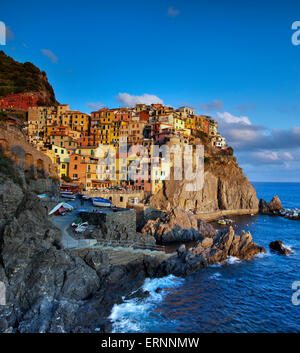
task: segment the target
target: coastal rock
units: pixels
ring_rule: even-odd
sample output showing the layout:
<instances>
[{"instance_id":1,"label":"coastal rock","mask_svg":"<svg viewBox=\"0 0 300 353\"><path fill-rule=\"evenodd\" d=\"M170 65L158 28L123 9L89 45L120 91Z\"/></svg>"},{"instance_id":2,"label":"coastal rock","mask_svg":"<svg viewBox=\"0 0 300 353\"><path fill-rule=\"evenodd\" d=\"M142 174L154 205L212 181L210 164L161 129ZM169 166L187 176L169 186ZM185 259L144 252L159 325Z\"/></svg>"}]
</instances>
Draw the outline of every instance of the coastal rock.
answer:
<instances>
[{"instance_id":1,"label":"coastal rock","mask_svg":"<svg viewBox=\"0 0 300 353\"><path fill-rule=\"evenodd\" d=\"M165 212L161 211L150 206L144 210L140 212L137 213L136 220L136 227L138 232L141 232L142 229L146 224L149 220L155 220L158 218L162 218L165 216Z\"/></svg>"},{"instance_id":2,"label":"coastal rock","mask_svg":"<svg viewBox=\"0 0 300 353\"><path fill-rule=\"evenodd\" d=\"M178 266L183 273L187 273L192 272L201 267L226 261L230 256L235 257L241 260L247 260L253 258L257 253L266 252L264 248L258 245L253 242L251 234L246 232L242 231L240 235L237 235L231 226L228 231L217 236L213 239L211 238L207 238L200 242L196 246L189 249L180 248L178 252L178 258L181 259L181 267Z\"/></svg>"},{"instance_id":3,"label":"coastal rock","mask_svg":"<svg viewBox=\"0 0 300 353\"><path fill-rule=\"evenodd\" d=\"M277 240L272 242L269 244L270 249L282 255L287 255L292 254L294 253L283 245L285 244L281 241Z\"/></svg>"},{"instance_id":4,"label":"coastal rock","mask_svg":"<svg viewBox=\"0 0 300 353\"><path fill-rule=\"evenodd\" d=\"M158 218L155 220L149 220L142 230L142 233L149 234L154 236L157 242L164 243L184 241L190 241L202 239L203 237L210 236L215 236L216 232L212 226L203 221L198 220L196 216L191 212L185 211L177 207L167 213L162 219Z\"/></svg>"},{"instance_id":5,"label":"coastal rock","mask_svg":"<svg viewBox=\"0 0 300 353\"><path fill-rule=\"evenodd\" d=\"M192 211L198 214L207 213L213 213L224 210L230 210L238 212L241 210L248 210L252 213L258 212L258 202L255 190L251 184L241 171L237 164L232 161L226 161L227 165L226 173L224 170L224 165L218 165L211 171L206 171L204 175L204 184L202 189L197 191L191 191L187 188L188 182L185 180L180 181L176 180L168 180L164 181L162 189L152 196L150 202L152 207L165 211L169 211L174 208L177 207L187 211Z\"/></svg>"},{"instance_id":6,"label":"coastal rock","mask_svg":"<svg viewBox=\"0 0 300 353\"><path fill-rule=\"evenodd\" d=\"M283 207L280 200L278 196L274 196L269 205L271 211L278 211L283 210Z\"/></svg>"},{"instance_id":7,"label":"coastal rock","mask_svg":"<svg viewBox=\"0 0 300 353\"><path fill-rule=\"evenodd\" d=\"M271 201L270 203L269 203L262 199L260 199L259 204L259 212L262 214L272 215L276 215L280 213L278 212L284 209L283 208L280 200L278 196L274 196Z\"/></svg>"},{"instance_id":8,"label":"coastal rock","mask_svg":"<svg viewBox=\"0 0 300 353\"><path fill-rule=\"evenodd\" d=\"M125 266L117 266L112 269L106 254L99 249L83 249L69 250L63 249L61 245L62 235L60 230L54 226L48 217L48 213L41 200L25 184L19 185L0 172L0 233L1 242L0 253L0 281L6 285L6 305L0 305L0 331L39 332L91 332L92 327L105 327L104 331L110 330L105 318L109 316L113 305L142 284L146 276L145 267L143 261L130 263Z\"/></svg>"},{"instance_id":9,"label":"coastal rock","mask_svg":"<svg viewBox=\"0 0 300 353\"><path fill-rule=\"evenodd\" d=\"M198 219L197 223L198 227L198 230L200 233L204 238L209 237L213 237L217 235L217 233L214 227L210 224L202 220Z\"/></svg>"},{"instance_id":10,"label":"coastal rock","mask_svg":"<svg viewBox=\"0 0 300 353\"><path fill-rule=\"evenodd\" d=\"M270 211L270 207L269 203L262 199L260 199L259 204L259 212L262 214L268 214L272 213Z\"/></svg>"},{"instance_id":11,"label":"coastal rock","mask_svg":"<svg viewBox=\"0 0 300 353\"><path fill-rule=\"evenodd\" d=\"M45 206L30 189L3 177L0 187L0 233L1 237L0 258L0 280L6 284L7 305L0 307L1 330L5 332L90 332L97 328L104 332L111 331L111 326L107 319L115 303L121 303L123 298L142 286L146 277L160 277L172 274L184 276L209 263L214 263L225 260L229 254L240 252L242 258L250 256L251 242L247 236L241 237L244 241L238 242L231 233L225 239L217 237L213 228L201 221L191 212L186 212L179 208L172 210L161 218L149 221L149 227L155 235L158 229L161 237L171 232L171 239L201 240L197 249L187 250L183 245L178 251L178 255L164 256L154 256L148 252L124 265L111 265L107 256L99 249L63 249L61 245L62 234L50 221Z\"/></svg>"},{"instance_id":12,"label":"coastal rock","mask_svg":"<svg viewBox=\"0 0 300 353\"><path fill-rule=\"evenodd\" d=\"M136 298L143 299L148 298L150 296L150 292L149 291L145 291L141 288L136 291L125 297L125 300L128 300Z\"/></svg>"}]
</instances>

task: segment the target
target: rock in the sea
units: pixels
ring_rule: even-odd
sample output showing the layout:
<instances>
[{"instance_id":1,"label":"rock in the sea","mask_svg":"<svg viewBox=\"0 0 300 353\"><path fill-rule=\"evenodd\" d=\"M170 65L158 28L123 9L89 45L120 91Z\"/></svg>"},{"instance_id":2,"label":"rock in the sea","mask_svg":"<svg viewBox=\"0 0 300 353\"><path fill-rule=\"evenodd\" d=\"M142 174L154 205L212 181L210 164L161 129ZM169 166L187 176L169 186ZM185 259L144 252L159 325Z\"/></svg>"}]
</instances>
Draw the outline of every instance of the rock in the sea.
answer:
<instances>
[{"instance_id":1,"label":"rock in the sea","mask_svg":"<svg viewBox=\"0 0 300 353\"><path fill-rule=\"evenodd\" d=\"M280 200L278 196L274 196L269 205L271 211L279 211L283 209L283 207Z\"/></svg>"},{"instance_id":2,"label":"rock in the sea","mask_svg":"<svg viewBox=\"0 0 300 353\"><path fill-rule=\"evenodd\" d=\"M202 239L205 237L212 237L216 235L215 229L209 224L203 221L197 219L197 218L193 213L189 211L185 211L177 207L170 211L162 218L158 218L155 220L149 220L143 228L142 233L153 235L158 242L162 243L166 243L183 241L190 241Z\"/></svg>"},{"instance_id":3,"label":"rock in the sea","mask_svg":"<svg viewBox=\"0 0 300 353\"><path fill-rule=\"evenodd\" d=\"M274 215L279 214L279 211L284 209L283 208L281 202L278 196L274 196L271 201L270 203L269 203L262 199L260 199L259 204L259 210L261 214L265 214Z\"/></svg>"},{"instance_id":4,"label":"rock in the sea","mask_svg":"<svg viewBox=\"0 0 300 353\"><path fill-rule=\"evenodd\" d=\"M135 298L144 299L149 297L150 296L150 292L149 291L145 291L141 288L136 291L132 293L125 297L125 300L129 300Z\"/></svg>"},{"instance_id":5,"label":"rock in the sea","mask_svg":"<svg viewBox=\"0 0 300 353\"><path fill-rule=\"evenodd\" d=\"M230 225L228 232L220 234L213 239L211 238L207 238L200 242L196 246L184 251L182 248L178 255L183 261L183 265L182 272L189 272L201 267L226 261L229 256L237 257L242 260L247 260L253 258L257 253L266 252L264 248L255 244L250 233L242 231L240 235L235 234L234 230Z\"/></svg>"},{"instance_id":6,"label":"rock in the sea","mask_svg":"<svg viewBox=\"0 0 300 353\"><path fill-rule=\"evenodd\" d=\"M259 204L259 212L262 214L268 214L272 213L270 211L270 207L269 203L262 199L260 199Z\"/></svg>"},{"instance_id":7,"label":"rock in the sea","mask_svg":"<svg viewBox=\"0 0 300 353\"><path fill-rule=\"evenodd\" d=\"M285 244L281 241L277 240L272 242L269 244L270 249L277 252L278 253L284 255L292 254L294 253L283 245Z\"/></svg>"}]
</instances>

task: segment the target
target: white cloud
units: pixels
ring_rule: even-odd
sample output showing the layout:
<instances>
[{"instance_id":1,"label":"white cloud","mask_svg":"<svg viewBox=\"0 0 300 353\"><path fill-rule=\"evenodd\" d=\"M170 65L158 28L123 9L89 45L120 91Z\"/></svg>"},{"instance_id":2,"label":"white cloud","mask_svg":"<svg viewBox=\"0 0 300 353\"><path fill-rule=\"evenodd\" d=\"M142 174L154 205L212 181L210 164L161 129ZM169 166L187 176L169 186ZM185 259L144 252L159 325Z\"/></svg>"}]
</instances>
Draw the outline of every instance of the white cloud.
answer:
<instances>
[{"instance_id":1,"label":"white cloud","mask_svg":"<svg viewBox=\"0 0 300 353\"><path fill-rule=\"evenodd\" d=\"M125 106L128 107L132 107L137 104L148 104L146 105L155 104L163 104L163 101L158 97L156 95L144 94L140 96L131 95L127 93L119 93L117 97L117 101L121 103Z\"/></svg>"},{"instance_id":2,"label":"white cloud","mask_svg":"<svg viewBox=\"0 0 300 353\"><path fill-rule=\"evenodd\" d=\"M223 112L225 113L218 112L217 115L220 119L222 119L225 123L230 124L235 124L239 123L247 125L251 125L251 123L248 117L246 116L240 116L240 117L232 115L232 114L228 112Z\"/></svg>"},{"instance_id":3,"label":"white cloud","mask_svg":"<svg viewBox=\"0 0 300 353\"><path fill-rule=\"evenodd\" d=\"M44 55L50 59L52 63L57 64L58 62L58 58L51 50L45 49L41 49L41 51L43 54Z\"/></svg>"},{"instance_id":4,"label":"white cloud","mask_svg":"<svg viewBox=\"0 0 300 353\"><path fill-rule=\"evenodd\" d=\"M171 17L175 17L179 15L180 13L181 12L173 7L169 7L167 13L168 16Z\"/></svg>"}]
</instances>

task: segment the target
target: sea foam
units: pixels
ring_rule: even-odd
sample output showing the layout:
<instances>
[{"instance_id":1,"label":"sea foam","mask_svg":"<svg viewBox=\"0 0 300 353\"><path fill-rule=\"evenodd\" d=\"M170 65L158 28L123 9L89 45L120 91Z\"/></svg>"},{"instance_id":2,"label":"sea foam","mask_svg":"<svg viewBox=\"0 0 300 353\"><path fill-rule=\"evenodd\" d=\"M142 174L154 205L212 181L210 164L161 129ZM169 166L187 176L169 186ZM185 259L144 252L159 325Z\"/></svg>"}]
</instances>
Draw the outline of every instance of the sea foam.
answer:
<instances>
[{"instance_id":1,"label":"sea foam","mask_svg":"<svg viewBox=\"0 0 300 353\"><path fill-rule=\"evenodd\" d=\"M143 284L142 289L149 292L150 296L144 299L136 298L125 300L120 304L115 304L112 309L111 315L109 317L113 323L113 332L143 332L147 331L147 325L152 321L150 316L157 305L162 302L167 293L167 289L174 288L183 284L184 280L173 275L171 275L164 277L151 279L147 278ZM159 288L163 289L159 292L155 292Z\"/></svg>"}]
</instances>

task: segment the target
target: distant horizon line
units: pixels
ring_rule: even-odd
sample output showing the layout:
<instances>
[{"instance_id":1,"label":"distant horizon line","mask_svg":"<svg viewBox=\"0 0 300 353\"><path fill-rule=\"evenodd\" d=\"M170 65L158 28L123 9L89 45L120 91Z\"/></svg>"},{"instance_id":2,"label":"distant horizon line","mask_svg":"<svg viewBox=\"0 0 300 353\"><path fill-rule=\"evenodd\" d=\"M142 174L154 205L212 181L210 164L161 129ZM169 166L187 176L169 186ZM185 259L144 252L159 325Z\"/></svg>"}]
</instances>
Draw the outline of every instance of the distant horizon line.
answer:
<instances>
[{"instance_id":1,"label":"distant horizon line","mask_svg":"<svg viewBox=\"0 0 300 353\"><path fill-rule=\"evenodd\" d=\"M250 180L251 183L300 183L300 181L256 181Z\"/></svg>"}]
</instances>

